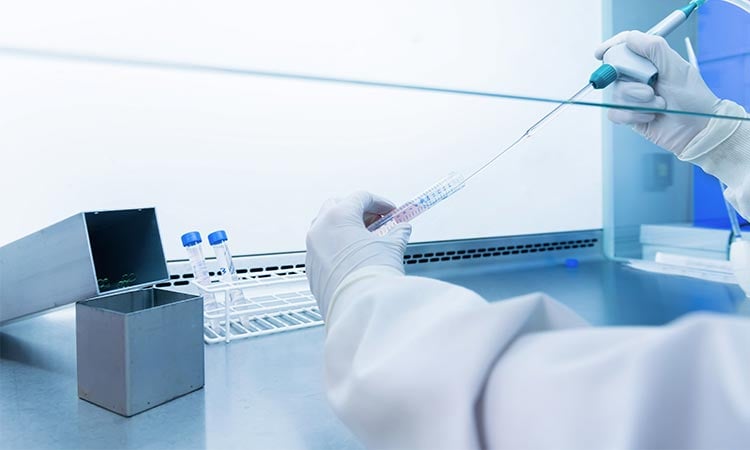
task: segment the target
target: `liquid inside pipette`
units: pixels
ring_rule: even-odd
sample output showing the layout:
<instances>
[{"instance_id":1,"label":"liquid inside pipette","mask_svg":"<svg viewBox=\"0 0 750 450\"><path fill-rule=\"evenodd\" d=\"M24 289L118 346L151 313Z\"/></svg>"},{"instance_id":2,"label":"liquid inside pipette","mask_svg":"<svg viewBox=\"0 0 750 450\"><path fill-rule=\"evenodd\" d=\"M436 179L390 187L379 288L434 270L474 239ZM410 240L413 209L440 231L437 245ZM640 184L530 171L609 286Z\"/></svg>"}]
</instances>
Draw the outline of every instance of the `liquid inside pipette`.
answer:
<instances>
[{"instance_id":1,"label":"liquid inside pipette","mask_svg":"<svg viewBox=\"0 0 750 450\"><path fill-rule=\"evenodd\" d=\"M589 83L567 100L559 105L534 124L522 135L518 139L498 153L491 159L468 176L464 181L467 182L493 164L496 160L528 138L532 137L539 130L558 116L574 102L581 99L594 90L593 85Z\"/></svg>"}]
</instances>

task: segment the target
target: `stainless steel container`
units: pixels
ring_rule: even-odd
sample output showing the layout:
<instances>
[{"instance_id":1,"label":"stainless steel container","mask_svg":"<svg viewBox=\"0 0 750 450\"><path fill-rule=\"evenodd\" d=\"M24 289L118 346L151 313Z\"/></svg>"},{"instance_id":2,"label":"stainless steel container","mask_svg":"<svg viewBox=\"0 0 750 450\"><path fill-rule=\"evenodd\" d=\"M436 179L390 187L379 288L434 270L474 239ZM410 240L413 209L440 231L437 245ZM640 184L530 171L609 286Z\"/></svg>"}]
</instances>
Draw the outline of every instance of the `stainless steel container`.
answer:
<instances>
[{"instance_id":1,"label":"stainless steel container","mask_svg":"<svg viewBox=\"0 0 750 450\"><path fill-rule=\"evenodd\" d=\"M0 248L0 323L56 307L121 289L150 285L169 278L154 208L80 213Z\"/></svg>"},{"instance_id":2,"label":"stainless steel container","mask_svg":"<svg viewBox=\"0 0 750 450\"><path fill-rule=\"evenodd\" d=\"M125 416L131 416L203 387L204 379L203 302L199 296L158 289L143 289L86 300L76 304L76 335L78 394L80 398Z\"/></svg>"}]
</instances>

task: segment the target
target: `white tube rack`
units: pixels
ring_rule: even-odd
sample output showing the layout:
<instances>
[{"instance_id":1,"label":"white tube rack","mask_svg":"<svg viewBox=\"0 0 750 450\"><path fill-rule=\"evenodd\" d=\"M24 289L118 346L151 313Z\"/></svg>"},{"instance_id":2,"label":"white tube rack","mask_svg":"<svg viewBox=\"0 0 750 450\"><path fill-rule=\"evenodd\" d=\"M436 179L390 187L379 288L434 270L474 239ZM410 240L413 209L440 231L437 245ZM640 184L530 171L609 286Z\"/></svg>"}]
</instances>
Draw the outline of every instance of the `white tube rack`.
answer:
<instances>
[{"instance_id":1,"label":"white tube rack","mask_svg":"<svg viewBox=\"0 0 750 450\"><path fill-rule=\"evenodd\" d=\"M273 274L266 275L262 278L248 278L233 282L222 282L204 286L195 282L191 283L204 295L213 295L215 302L204 302L204 341L209 344L272 334L322 325L323 320L319 312L314 298L308 288L305 273L281 276ZM238 291L242 293L242 297L232 302L232 292L236 298Z\"/></svg>"}]
</instances>

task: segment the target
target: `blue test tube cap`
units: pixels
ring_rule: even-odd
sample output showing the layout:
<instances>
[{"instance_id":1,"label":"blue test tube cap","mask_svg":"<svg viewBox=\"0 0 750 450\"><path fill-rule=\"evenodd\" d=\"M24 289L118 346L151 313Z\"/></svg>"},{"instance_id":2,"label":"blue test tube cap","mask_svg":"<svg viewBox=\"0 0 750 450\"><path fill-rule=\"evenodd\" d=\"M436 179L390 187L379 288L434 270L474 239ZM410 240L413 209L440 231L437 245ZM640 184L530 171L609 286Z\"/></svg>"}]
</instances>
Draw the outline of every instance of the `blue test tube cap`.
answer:
<instances>
[{"instance_id":1,"label":"blue test tube cap","mask_svg":"<svg viewBox=\"0 0 750 450\"><path fill-rule=\"evenodd\" d=\"M218 230L208 235L208 238L210 245L216 245L222 242L228 241L227 240L227 236L225 231L223 230Z\"/></svg>"},{"instance_id":2,"label":"blue test tube cap","mask_svg":"<svg viewBox=\"0 0 750 450\"><path fill-rule=\"evenodd\" d=\"M189 247L201 243L202 241L200 233L196 231L192 231L182 235L181 240L184 247Z\"/></svg>"}]
</instances>

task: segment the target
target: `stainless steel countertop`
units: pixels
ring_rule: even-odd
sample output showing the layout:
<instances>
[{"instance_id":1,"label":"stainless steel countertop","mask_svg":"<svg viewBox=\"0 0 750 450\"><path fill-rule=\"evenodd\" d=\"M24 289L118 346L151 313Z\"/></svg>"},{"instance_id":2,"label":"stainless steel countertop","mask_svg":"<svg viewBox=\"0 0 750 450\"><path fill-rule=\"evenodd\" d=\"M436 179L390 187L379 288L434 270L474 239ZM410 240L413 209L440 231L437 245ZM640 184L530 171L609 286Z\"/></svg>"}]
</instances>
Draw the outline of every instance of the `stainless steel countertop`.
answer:
<instances>
[{"instance_id":1,"label":"stainless steel countertop","mask_svg":"<svg viewBox=\"0 0 750 450\"><path fill-rule=\"evenodd\" d=\"M0 447L5 449L54 448L280 448L361 448L360 444L335 416L325 400L322 364L323 328L316 328L206 347L206 384L204 389L130 418L125 418L78 399L77 394L75 353L75 312L72 305L55 311L0 327ZM599 325L659 325L694 311L709 311L750 316L750 305L738 287L704 282L680 277L658 276L625 268L615 262L589 261L574 269L562 266L521 268L504 265L495 265L472 269L420 271L420 275L433 277L468 287L492 301L536 291L544 291L571 307L592 323Z\"/></svg>"}]
</instances>

